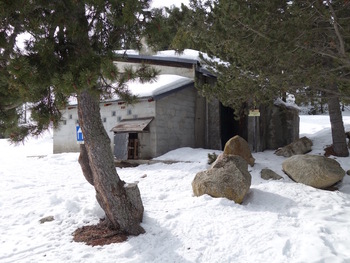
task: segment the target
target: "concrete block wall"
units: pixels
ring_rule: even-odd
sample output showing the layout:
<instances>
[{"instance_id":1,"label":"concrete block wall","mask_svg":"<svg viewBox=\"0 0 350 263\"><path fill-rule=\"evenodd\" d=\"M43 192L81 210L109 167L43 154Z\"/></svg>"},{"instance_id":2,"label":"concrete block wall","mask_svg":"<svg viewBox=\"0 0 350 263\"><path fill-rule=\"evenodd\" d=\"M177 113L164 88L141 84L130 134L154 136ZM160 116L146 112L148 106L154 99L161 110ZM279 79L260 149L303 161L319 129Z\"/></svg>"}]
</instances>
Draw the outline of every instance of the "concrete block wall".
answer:
<instances>
[{"instance_id":1,"label":"concrete block wall","mask_svg":"<svg viewBox=\"0 0 350 263\"><path fill-rule=\"evenodd\" d=\"M154 136L154 132L153 131L155 130L152 121L149 128L150 130L149 132L141 133L140 132L138 136L140 144L139 145L139 158L142 159L150 159L154 157L156 151L155 144L154 144L151 142L155 140L151 138L155 137Z\"/></svg>"},{"instance_id":2,"label":"concrete block wall","mask_svg":"<svg viewBox=\"0 0 350 263\"><path fill-rule=\"evenodd\" d=\"M79 152L81 147L77 144L76 133L76 126L78 125L78 121L77 108L75 107L70 107L62 112L63 120L59 128L53 131L53 153L74 152Z\"/></svg>"},{"instance_id":3,"label":"concrete block wall","mask_svg":"<svg viewBox=\"0 0 350 263\"><path fill-rule=\"evenodd\" d=\"M156 113L155 117L156 133L156 137L154 138L156 145L156 156L161 155L171 150L181 147L195 147L195 115L196 91L194 87L184 89L158 100L156 103Z\"/></svg>"},{"instance_id":4,"label":"concrete block wall","mask_svg":"<svg viewBox=\"0 0 350 263\"><path fill-rule=\"evenodd\" d=\"M132 105L128 105L123 103L113 102L100 103L102 122L111 141L111 149L114 150L114 133L110 131L121 119L128 119L148 117L153 117L155 114L155 102L153 101L144 100ZM63 121L58 129L54 130L54 136L53 153L72 152L79 152L80 148L76 141L76 127L78 123L77 107L71 106L67 110L62 111Z\"/></svg>"}]
</instances>

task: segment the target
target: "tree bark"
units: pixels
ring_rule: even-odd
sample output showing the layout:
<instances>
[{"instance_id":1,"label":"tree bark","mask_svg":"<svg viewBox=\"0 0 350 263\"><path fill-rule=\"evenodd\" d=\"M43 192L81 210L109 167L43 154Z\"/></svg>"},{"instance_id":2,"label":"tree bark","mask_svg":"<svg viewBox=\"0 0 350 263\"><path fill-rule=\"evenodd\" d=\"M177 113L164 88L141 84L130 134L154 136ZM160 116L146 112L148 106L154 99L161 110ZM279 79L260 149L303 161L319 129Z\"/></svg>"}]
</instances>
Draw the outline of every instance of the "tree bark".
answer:
<instances>
[{"instance_id":1,"label":"tree bark","mask_svg":"<svg viewBox=\"0 0 350 263\"><path fill-rule=\"evenodd\" d=\"M347 146L344 126L342 118L342 113L341 113L339 97L338 96L330 95L328 99L328 104L330 121L331 125L332 134L333 148L335 155L341 157L345 157L349 156L349 152Z\"/></svg>"},{"instance_id":2,"label":"tree bark","mask_svg":"<svg viewBox=\"0 0 350 263\"><path fill-rule=\"evenodd\" d=\"M144 210L139 190L137 184L127 184L119 178L114 163L113 155L110 144L110 140L103 126L100 113L99 98L94 96L86 90L78 94L78 114L79 122L84 138L84 146L81 147L81 155L79 159L85 177L95 188L97 201L105 212L107 221L111 227L124 233L134 235L138 235L145 232L141 225Z\"/></svg>"},{"instance_id":3,"label":"tree bark","mask_svg":"<svg viewBox=\"0 0 350 263\"><path fill-rule=\"evenodd\" d=\"M82 169L85 179L92 185L94 185L93 178L93 174L91 169L87 151L85 145L86 144L81 144L80 147L80 153L78 161Z\"/></svg>"}]
</instances>

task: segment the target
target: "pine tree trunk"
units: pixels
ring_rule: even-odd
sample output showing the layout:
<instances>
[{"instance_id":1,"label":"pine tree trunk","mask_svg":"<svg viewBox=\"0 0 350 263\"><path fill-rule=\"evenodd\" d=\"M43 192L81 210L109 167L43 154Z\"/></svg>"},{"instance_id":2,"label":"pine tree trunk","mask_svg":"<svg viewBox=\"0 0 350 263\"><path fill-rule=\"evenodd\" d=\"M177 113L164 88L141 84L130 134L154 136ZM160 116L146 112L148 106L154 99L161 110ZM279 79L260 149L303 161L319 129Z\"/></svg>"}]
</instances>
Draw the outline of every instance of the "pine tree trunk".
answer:
<instances>
[{"instance_id":1,"label":"pine tree trunk","mask_svg":"<svg viewBox=\"0 0 350 263\"><path fill-rule=\"evenodd\" d=\"M134 235L144 233L144 229L139 225L142 221L144 210L139 190L137 184L127 184L119 178L114 164L114 160L110 144L110 140L103 126L100 114L99 99L94 97L88 91L84 91L78 95L78 111L79 123L81 127L84 138L84 146L81 147L81 155L79 159L84 175L89 182L94 185L96 192L96 198L102 208L105 212L107 221L111 227L124 233Z\"/></svg>"},{"instance_id":2,"label":"pine tree trunk","mask_svg":"<svg viewBox=\"0 0 350 263\"><path fill-rule=\"evenodd\" d=\"M86 149L85 144L81 144L80 147L80 153L78 161L82 169L85 179L92 185L94 185L93 178L93 174L91 170L88 154Z\"/></svg>"},{"instance_id":3,"label":"pine tree trunk","mask_svg":"<svg viewBox=\"0 0 350 263\"><path fill-rule=\"evenodd\" d=\"M349 156L349 152L347 146L344 126L342 118L342 114L340 108L340 104L339 97L332 95L330 95L328 99L328 104L330 121L331 125L332 134L333 148L335 155L341 157L345 157Z\"/></svg>"}]
</instances>

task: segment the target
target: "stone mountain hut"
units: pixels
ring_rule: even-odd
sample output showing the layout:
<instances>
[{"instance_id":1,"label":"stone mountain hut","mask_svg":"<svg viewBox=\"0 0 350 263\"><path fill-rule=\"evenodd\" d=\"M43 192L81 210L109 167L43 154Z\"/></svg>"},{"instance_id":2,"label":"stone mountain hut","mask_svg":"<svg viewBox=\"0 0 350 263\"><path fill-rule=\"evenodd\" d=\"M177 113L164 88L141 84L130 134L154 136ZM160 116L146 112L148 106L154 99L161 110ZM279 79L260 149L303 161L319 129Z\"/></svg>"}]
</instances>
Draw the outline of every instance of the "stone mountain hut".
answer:
<instances>
[{"instance_id":1,"label":"stone mountain hut","mask_svg":"<svg viewBox=\"0 0 350 263\"><path fill-rule=\"evenodd\" d=\"M275 127L276 120L271 126L271 118L249 118L238 121L234 120L233 110L224 106L217 100L209 101L198 92L195 86L204 83L213 83L217 80L215 76L203 68L198 57L198 52L191 50L185 50L182 56L167 52L160 55L127 54L123 59L114 62L121 72L126 67L137 67L143 63L149 64L159 70L160 74L154 82L142 84L136 81L128 83L128 88L134 95L138 95L138 101L131 106L118 98L100 102L101 116L105 128L111 140L111 147L116 158L120 160L135 159L151 159L172 150L183 147L214 149L222 150L226 142L235 135L239 135L246 139L253 151L260 151L268 148L271 142L264 137L274 136L275 132L270 132L270 128L279 129L283 127ZM53 153L72 152L80 152L80 147L76 139L80 140L79 127L77 112L77 105L73 102L66 108L62 110L63 120L59 128L54 130L53 143ZM274 116L281 118L288 116L292 119L285 122L287 126L286 130L290 130L289 126L299 127L298 113L292 110L287 110L289 114L279 114L280 110L274 110ZM298 137L295 127L286 142L288 144Z\"/></svg>"}]
</instances>

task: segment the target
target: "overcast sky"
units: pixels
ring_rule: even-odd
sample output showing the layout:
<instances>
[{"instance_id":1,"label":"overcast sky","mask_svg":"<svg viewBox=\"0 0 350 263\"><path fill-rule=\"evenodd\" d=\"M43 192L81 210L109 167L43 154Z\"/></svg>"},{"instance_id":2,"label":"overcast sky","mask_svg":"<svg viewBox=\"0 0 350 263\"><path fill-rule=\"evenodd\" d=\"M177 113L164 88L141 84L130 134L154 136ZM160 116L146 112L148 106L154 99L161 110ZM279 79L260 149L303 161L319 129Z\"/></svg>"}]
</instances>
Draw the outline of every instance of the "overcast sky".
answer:
<instances>
[{"instance_id":1,"label":"overcast sky","mask_svg":"<svg viewBox=\"0 0 350 263\"><path fill-rule=\"evenodd\" d=\"M180 7L182 2L183 3L188 6L189 0L153 0L150 7L157 8L165 6L169 7L173 5Z\"/></svg>"}]
</instances>

